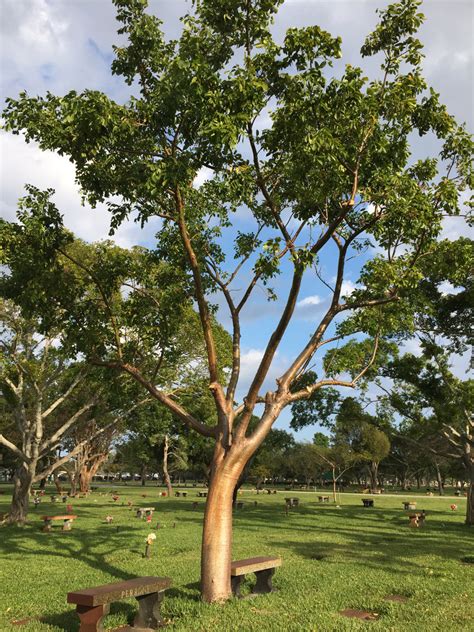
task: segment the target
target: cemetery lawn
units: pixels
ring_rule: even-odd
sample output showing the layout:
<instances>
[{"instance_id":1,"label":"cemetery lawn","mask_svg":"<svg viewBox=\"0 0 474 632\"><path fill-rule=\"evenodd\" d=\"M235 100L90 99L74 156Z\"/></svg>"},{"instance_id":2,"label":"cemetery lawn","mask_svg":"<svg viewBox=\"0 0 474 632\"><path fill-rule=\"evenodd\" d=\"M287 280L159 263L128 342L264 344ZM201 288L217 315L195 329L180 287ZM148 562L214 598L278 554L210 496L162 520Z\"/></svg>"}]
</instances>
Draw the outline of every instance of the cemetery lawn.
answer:
<instances>
[{"instance_id":1,"label":"cemetery lawn","mask_svg":"<svg viewBox=\"0 0 474 632\"><path fill-rule=\"evenodd\" d=\"M144 575L170 576L174 586L166 592L162 610L170 631L262 632L299 631L340 632L348 630L430 631L469 631L474 629L474 565L460 562L462 557L474 555L474 531L463 525L466 499L405 496L376 496L374 509L363 509L360 494L343 494L341 507L319 504L315 492L282 492L267 497L245 489L239 500L244 501L244 509L234 511L234 560L262 555L281 555L284 565L276 571L273 583L278 592L253 599L231 601L222 606L203 604L199 599L200 542L204 500L196 498L196 489L188 488L188 498L159 498L157 487L101 486L87 498L70 500L77 517L70 532L62 532L58 522L51 533L41 533L41 515L62 515L66 505L51 502L47 495L36 510L32 508L26 527L0 527L0 631L78 631L79 625L73 606L66 603L67 592ZM110 616L105 619L107 629L130 622L136 609L133 598L112 605ZM428 511L425 528L411 529L401 500L417 499L417 508ZM370 622L346 618L338 613L346 608L365 610L378 615L378 620ZM126 506L129 499L137 506L156 508L151 527ZM157 536L150 559L143 559L146 536L153 531ZM285 515L284 496L300 497L300 507ZM0 497L0 513L7 511L11 487L4 485ZM383 600L390 594L408 598L404 603ZM119 490L119 501L101 493L114 489ZM106 515L114 516L112 524L105 524ZM194 511L191 504L198 499L199 507ZM452 502L459 508L451 512Z\"/></svg>"}]
</instances>

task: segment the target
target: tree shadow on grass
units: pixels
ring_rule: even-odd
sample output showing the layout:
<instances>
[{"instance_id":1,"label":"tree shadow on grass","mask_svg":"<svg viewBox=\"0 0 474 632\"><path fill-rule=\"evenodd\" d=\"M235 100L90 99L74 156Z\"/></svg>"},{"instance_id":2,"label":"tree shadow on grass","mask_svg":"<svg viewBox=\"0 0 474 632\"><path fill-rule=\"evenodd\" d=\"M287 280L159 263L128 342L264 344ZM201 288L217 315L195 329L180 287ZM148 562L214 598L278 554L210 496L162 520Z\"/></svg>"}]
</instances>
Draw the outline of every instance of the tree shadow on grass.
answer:
<instances>
[{"instance_id":1,"label":"tree shadow on grass","mask_svg":"<svg viewBox=\"0 0 474 632\"><path fill-rule=\"evenodd\" d=\"M314 539L310 541L282 540L272 542L278 547L290 549L296 554L311 560L318 555L326 556L325 561L343 564L343 557L352 563L359 563L365 567L380 568L395 573L409 575L424 568L426 563L421 558L435 555L448 560L458 560L465 550L469 551L470 543L467 537L469 531L461 525L452 524L444 525L436 523L418 530L411 529L406 521L400 524L396 517L396 527L391 522L389 528L369 528L365 525L360 527L348 525L333 528L322 525L313 525ZM325 535L332 534L341 541L319 540L318 534ZM406 531L395 530L397 526L403 527Z\"/></svg>"},{"instance_id":2,"label":"tree shadow on grass","mask_svg":"<svg viewBox=\"0 0 474 632\"><path fill-rule=\"evenodd\" d=\"M41 617L41 621L49 625L54 626L69 632L76 632L80 626L80 620L74 608L69 610L55 614L45 615ZM133 603L123 602L118 602L111 604L110 615L118 614L123 615L126 617L128 623L131 624L138 609L137 605ZM109 627L108 622L108 617L104 617L103 621L105 630Z\"/></svg>"},{"instance_id":3,"label":"tree shadow on grass","mask_svg":"<svg viewBox=\"0 0 474 632\"><path fill-rule=\"evenodd\" d=\"M135 529L123 526L120 531L104 530L100 532L75 531L67 532L60 531L56 533L43 533L33 526L19 527L10 526L2 529L0 543L0 553L9 557L13 555L26 556L32 555L31 543L34 543L34 556L57 557L69 560L74 557L94 569L98 570L114 578L124 580L130 578L130 574L123 571L110 563L105 558L119 550L123 550L123 537L125 532L133 536ZM49 546L52 538L56 538L57 548L53 551L50 546L45 547L45 538ZM95 552L94 548L106 549L99 553Z\"/></svg>"}]
</instances>

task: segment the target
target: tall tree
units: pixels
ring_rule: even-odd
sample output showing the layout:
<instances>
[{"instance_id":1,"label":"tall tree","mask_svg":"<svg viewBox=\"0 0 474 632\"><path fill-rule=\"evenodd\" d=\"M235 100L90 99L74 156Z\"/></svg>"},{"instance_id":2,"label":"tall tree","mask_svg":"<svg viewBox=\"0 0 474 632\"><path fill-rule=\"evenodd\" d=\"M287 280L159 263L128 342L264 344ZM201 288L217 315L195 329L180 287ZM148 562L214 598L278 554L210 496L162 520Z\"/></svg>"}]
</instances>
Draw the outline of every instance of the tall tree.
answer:
<instances>
[{"instance_id":1,"label":"tall tree","mask_svg":"<svg viewBox=\"0 0 474 632\"><path fill-rule=\"evenodd\" d=\"M232 494L243 468L264 440L283 408L333 383L353 388L376 356L378 335L411 326L411 308L405 293L420 277L420 262L439 232L443 215L459 213L459 194L470 181L471 140L449 115L433 90L429 91L421 73L421 44L414 36L423 19L416 0L400 0L381 13L380 23L361 48L362 56L381 55L382 77L369 81L359 67L347 66L341 75L330 77L326 70L341 53L341 41L316 26L289 29L281 45L273 40L269 25L282 0L194 0L194 13L185 16L180 39L166 42L159 19L146 12L146 0L115 0L123 45L116 47L112 71L140 90L127 104L119 104L97 91L9 99L4 115L7 128L71 158L84 196L93 204L117 194L121 202L109 204L114 228L134 211L144 224L151 217L162 218L156 253L183 273L197 308L207 356L208 386L213 397L217 422L211 428L179 405L121 348L120 317L108 304L109 328L116 330L115 343L95 346L94 353L111 367L129 374L189 427L214 441L209 492L205 511L202 548L201 589L206 602L229 598L232 527ZM242 403L235 403L240 374L241 316L257 284L268 286L270 299L276 296L269 283L283 269L290 279L279 317ZM328 308L271 390L261 391L281 342L292 321L304 277L321 278L319 262L325 251L335 263L335 282L321 281L330 291ZM372 350L350 378L325 376L301 389L291 388L324 344L358 331L374 339ZM220 293L231 318L233 342L231 372L223 374L211 317L215 293ZM347 298L342 291L347 259L367 246L367 239L378 245L377 255L368 253L360 277L360 288ZM440 155L410 164L409 139L414 132L435 134L440 140ZM60 226L48 200L42 223L51 229L61 249ZM242 232L234 220L236 211L245 206L254 223L250 232ZM346 327L333 334L328 327L350 311L353 315ZM196 174L206 167L213 177L200 187L194 185ZM258 424L251 432L248 425L262 403ZM233 242L237 263L221 246ZM270 111L270 126L262 132L260 121Z\"/></svg>"},{"instance_id":2,"label":"tall tree","mask_svg":"<svg viewBox=\"0 0 474 632\"><path fill-rule=\"evenodd\" d=\"M421 426L428 437L423 443L431 453L439 481L439 458L450 457L459 460L463 465L468 483L468 491L465 523L471 527L474 523L474 423L473 417L474 405L474 379L463 380L455 376L450 365L450 354L444 347L425 341L422 346L423 354L419 357L407 354L390 364L385 373L394 380L394 384L388 391L388 400L399 415L410 422Z\"/></svg>"},{"instance_id":3,"label":"tall tree","mask_svg":"<svg viewBox=\"0 0 474 632\"><path fill-rule=\"evenodd\" d=\"M98 375L89 370L84 363L74 362L54 336L46 337L39 335L36 322L21 317L16 306L6 301L0 301L0 388L6 407L10 412L11 423L0 435L0 444L13 454L17 462L9 521L20 524L25 522L28 513L29 497L32 485L53 473L74 456L80 453L91 440L97 441L141 402L127 402L128 409L116 409L112 412L108 397L99 387ZM93 423L95 415L102 414L108 413L108 422L75 444L73 448L62 457L56 454L57 449L72 430L81 422Z\"/></svg>"}]
</instances>

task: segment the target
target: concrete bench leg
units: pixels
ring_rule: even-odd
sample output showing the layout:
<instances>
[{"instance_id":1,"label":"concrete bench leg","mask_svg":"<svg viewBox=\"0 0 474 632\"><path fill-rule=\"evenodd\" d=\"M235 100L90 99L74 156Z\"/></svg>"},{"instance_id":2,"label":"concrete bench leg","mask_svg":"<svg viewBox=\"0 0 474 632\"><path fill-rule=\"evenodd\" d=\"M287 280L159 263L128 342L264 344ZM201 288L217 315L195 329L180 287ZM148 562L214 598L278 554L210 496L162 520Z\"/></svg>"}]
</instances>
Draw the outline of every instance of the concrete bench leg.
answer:
<instances>
[{"instance_id":1,"label":"concrete bench leg","mask_svg":"<svg viewBox=\"0 0 474 632\"><path fill-rule=\"evenodd\" d=\"M64 520L63 527L63 531L70 531L72 528L72 521L70 520Z\"/></svg>"},{"instance_id":2,"label":"concrete bench leg","mask_svg":"<svg viewBox=\"0 0 474 632\"><path fill-rule=\"evenodd\" d=\"M76 610L81 623L80 625L79 632L104 632L103 622L102 619L110 612L110 604L106 604L93 607L77 605Z\"/></svg>"},{"instance_id":3,"label":"concrete bench leg","mask_svg":"<svg viewBox=\"0 0 474 632\"><path fill-rule=\"evenodd\" d=\"M231 579L231 589L234 596L234 597L238 598L242 598L241 591L240 593L240 588L245 576L241 575L242 576L232 576Z\"/></svg>"},{"instance_id":4,"label":"concrete bench leg","mask_svg":"<svg viewBox=\"0 0 474 632\"><path fill-rule=\"evenodd\" d=\"M263 570L255 573L257 581L252 591L252 594L261 594L273 592L272 580L275 570L274 568L271 569Z\"/></svg>"},{"instance_id":5,"label":"concrete bench leg","mask_svg":"<svg viewBox=\"0 0 474 632\"><path fill-rule=\"evenodd\" d=\"M164 597L164 591L152 593L145 595L136 597L139 608L134 620L133 629L157 629L164 624L160 611L160 607Z\"/></svg>"}]
</instances>

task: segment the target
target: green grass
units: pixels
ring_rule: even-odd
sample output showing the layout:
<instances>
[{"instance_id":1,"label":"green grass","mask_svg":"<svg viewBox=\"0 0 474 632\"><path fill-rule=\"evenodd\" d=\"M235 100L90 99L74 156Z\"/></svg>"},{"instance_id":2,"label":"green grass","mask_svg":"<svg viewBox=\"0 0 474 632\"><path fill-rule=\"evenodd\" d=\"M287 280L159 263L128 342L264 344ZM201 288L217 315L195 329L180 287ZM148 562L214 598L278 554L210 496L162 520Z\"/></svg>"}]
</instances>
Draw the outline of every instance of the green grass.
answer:
<instances>
[{"instance_id":1,"label":"green grass","mask_svg":"<svg viewBox=\"0 0 474 632\"><path fill-rule=\"evenodd\" d=\"M235 513L233 559L276 554L283 558L283 566L275 573L274 584L278 592L259 598L230 602L222 606L201 603L198 588L201 527L204 502L200 500L199 510L192 511L196 490L189 490L187 499L159 498L157 487L119 487L103 486L89 497L71 501L78 517L71 532L62 532L58 525L50 534L41 532L40 515L63 513L65 505L49 503L49 495L31 515L25 528L0 527L0 631L77 631L79 626L73 607L66 603L66 592L141 575L171 576L174 586L167 592L162 610L172 631L300 631L337 632L349 630L434 631L472 630L474 617L473 583L474 566L459 561L473 552L473 531L463 525L465 499L417 498L418 507L427 509L427 523L423 529L410 529L401 502L414 496L375 496L375 509L363 509L360 494L342 495L342 508L319 504L315 492L282 492L269 496L243 491L244 509ZM135 608L134 599L115 604L106 622L107 629L131 621ZM140 506L156 506L152 529L126 507L127 499ZM342 617L338 612L349 607L379 613L379 621L367 622ZM143 559L145 538L153 529L157 535L150 560ZM288 495L300 497L301 506L285 516L283 498ZM393 593L409 597L406 603L386 602L383 598ZM120 489L120 500L115 504L109 496L98 495L104 490ZM7 510L10 489L4 485L5 494L0 497L0 512ZM34 618L24 626L12 625L12 621ZM110 526L104 521L106 514L115 516ZM455 513L449 509L453 502L459 506ZM162 527L155 531L157 520Z\"/></svg>"}]
</instances>

